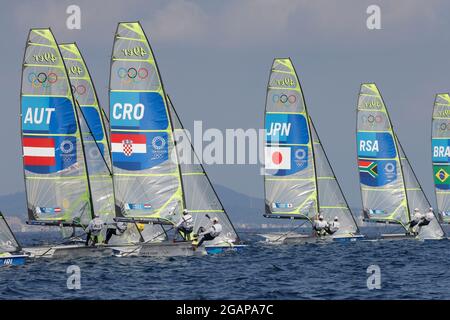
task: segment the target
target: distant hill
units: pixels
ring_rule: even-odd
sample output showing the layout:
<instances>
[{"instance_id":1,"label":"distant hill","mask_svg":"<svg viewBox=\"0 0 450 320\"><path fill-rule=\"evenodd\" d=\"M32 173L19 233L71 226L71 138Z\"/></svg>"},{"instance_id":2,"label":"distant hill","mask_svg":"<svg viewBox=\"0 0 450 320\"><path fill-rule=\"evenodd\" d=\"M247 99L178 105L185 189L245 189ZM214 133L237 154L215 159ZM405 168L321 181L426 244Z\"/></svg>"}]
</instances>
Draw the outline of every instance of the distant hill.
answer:
<instances>
[{"instance_id":1,"label":"distant hill","mask_svg":"<svg viewBox=\"0 0 450 320\"><path fill-rule=\"evenodd\" d=\"M17 217L24 221L27 219L26 197L24 192L19 192L11 194L5 195L0 196L0 211L8 217Z\"/></svg>"},{"instance_id":2,"label":"distant hill","mask_svg":"<svg viewBox=\"0 0 450 320\"><path fill-rule=\"evenodd\" d=\"M275 223L279 220L267 219L263 217L264 209L264 200L261 198L251 197L233 190L227 187L220 185L215 185L215 189L219 196L233 223L236 224L254 224ZM8 217L18 217L23 221L27 220L26 198L24 192L19 192L17 193L0 196L0 210ZM360 209L352 208L353 213L358 217Z\"/></svg>"},{"instance_id":3,"label":"distant hill","mask_svg":"<svg viewBox=\"0 0 450 320\"><path fill-rule=\"evenodd\" d=\"M262 216L262 214L264 209L263 200L246 196L246 195L236 192L226 187L220 185L214 186L223 204L230 215L234 223L259 223L266 220ZM4 195L0 196L0 211L9 217L17 217L24 221L27 219L26 197L24 191L12 194Z\"/></svg>"}]
</instances>

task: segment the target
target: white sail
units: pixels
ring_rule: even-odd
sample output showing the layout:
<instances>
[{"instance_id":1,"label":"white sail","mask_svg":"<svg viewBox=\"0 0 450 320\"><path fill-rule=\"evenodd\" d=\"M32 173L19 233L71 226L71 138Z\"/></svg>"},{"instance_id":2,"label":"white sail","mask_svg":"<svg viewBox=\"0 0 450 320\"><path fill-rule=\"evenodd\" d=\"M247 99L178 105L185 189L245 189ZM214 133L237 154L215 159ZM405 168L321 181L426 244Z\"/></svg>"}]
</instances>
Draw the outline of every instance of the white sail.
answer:
<instances>
[{"instance_id":1,"label":"white sail","mask_svg":"<svg viewBox=\"0 0 450 320\"><path fill-rule=\"evenodd\" d=\"M0 254L6 252L16 252L20 250L20 246L10 228L6 220L1 212L0 213Z\"/></svg>"},{"instance_id":2,"label":"white sail","mask_svg":"<svg viewBox=\"0 0 450 320\"><path fill-rule=\"evenodd\" d=\"M333 236L347 235L351 235L359 233L358 227L342 191L331 166L318 136L311 118L309 118L313 144L314 152L315 165L317 177L319 207L319 209L326 221L332 221L336 216L340 224L340 227Z\"/></svg>"},{"instance_id":3,"label":"white sail","mask_svg":"<svg viewBox=\"0 0 450 320\"><path fill-rule=\"evenodd\" d=\"M210 223L211 218L217 217L223 228L222 232L211 244L215 244L231 242L235 244L239 243L239 238L229 217L225 210L210 181L193 148L190 138L186 133L179 117L169 97L167 97L168 104L173 126L178 155L182 177L183 188L185 197L186 207L193 216L194 224L194 230L197 231L201 227L207 227Z\"/></svg>"}]
</instances>

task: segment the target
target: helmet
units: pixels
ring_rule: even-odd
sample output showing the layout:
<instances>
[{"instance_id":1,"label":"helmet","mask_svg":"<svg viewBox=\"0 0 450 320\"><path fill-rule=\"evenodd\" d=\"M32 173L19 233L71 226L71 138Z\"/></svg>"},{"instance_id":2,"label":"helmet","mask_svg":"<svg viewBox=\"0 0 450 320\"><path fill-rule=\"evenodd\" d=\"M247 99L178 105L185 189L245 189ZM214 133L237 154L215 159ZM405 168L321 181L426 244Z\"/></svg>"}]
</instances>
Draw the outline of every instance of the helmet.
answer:
<instances>
[{"instance_id":1,"label":"helmet","mask_svg":"<svg viewBox=\"0 0 450 320\"><path fill-rule=\"evenodd\" d=\"M219 219L216 217L215 216L212 220L214 223L219 222Z\"/></svg>"},{"instance_id":2,"label":"helmet","mask_svg":"<svg viewBox=\"0 0 450 320\"><path fill-rule=\"evenodd\" d=\"M322 214L320 214L318 218L320 219L318 220L323 220L323 218L324 218Z\"/></svg>"},{"instance_id":3,"label":"helmet","mask_svg":"<svg viewBox=\"0 0 450 320\"><path fill-rule=\"evenodd\" d=\"M187 209L184 209L183 212L184 216L185 215L189 213Z\"/></svg>"},{"instance_id":4,"label":"helmet","mask_svg":"<svg viewBox=\"0 0 450 320\"><path fill-rule=\"evenodd\" d=\"M431 207L428 209L431 211L433 211L433 208Z\"/></svg>"},{"instance_id":5,"label":"helmet","mask_svg":"<svg viewBox=\"0 0 450 320\"><path fill-rule=\"evenodd\" d=\"M416 209L415 207L414 212L419 212L420 211L417 207Z\"/></svg>"},{"instance_id":6,"label":"helmet","mask_svg":"<svg viewBox=\"0 0 450 320\"><path fill-rule=\"evenodd\" d=\"M334 218L334 221L338 221L338 217L336 215Z\"/></svg>"}]
</instances>

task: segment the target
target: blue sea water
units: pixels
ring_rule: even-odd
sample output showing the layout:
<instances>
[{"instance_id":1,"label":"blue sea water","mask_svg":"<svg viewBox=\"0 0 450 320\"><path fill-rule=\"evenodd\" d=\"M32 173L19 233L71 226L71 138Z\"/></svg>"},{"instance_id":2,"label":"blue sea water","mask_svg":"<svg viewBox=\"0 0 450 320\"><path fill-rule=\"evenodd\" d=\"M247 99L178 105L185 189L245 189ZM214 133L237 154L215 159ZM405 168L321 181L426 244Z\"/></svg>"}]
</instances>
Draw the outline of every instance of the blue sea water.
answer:
<instances>
[{"instance_id":1,"label":"blue sea water","mask_svg":"<svg viewBox=\"0 0 450 320\"><path fill-rule=\"evenodd\" d=\"M450 299L450 241L387 241L298 245L266 245L253 233L241 233L243 239L248 242L249 247L240 253L229 253L215 256L162 258L156 259L135 257L123 258L88 258L69 260L42 260L29 261L25 266L0 268L0 299L215 299ZM81 270L81 290L67 290L67 268L71 265L78 265ZM367 268L371 265L379 265L381 272L381 290L371 290L367 289ZM19 234L20 240L25 243L36 240L36 235Z\"/></svg>"}]
</instances>

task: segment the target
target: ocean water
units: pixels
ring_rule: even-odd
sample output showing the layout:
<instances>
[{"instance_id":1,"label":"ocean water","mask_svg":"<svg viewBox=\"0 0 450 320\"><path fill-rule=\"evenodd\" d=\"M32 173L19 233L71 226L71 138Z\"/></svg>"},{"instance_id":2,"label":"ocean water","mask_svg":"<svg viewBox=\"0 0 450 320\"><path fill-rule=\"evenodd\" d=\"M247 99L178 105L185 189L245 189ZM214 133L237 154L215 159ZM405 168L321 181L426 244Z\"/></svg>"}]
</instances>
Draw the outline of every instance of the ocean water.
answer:
<instances>
[{"instance_id":1,"label":"ocean water","mask_svg":"<svg viewBox=\"0 0 450 320\"><path fill-rule=\"evenodd\" d=\"M215 299L450 299L450 241L380 241L376 242L362 241L344 244L266 245L253 233L240 233L250 246L240 253L229 253L215 256L162 258L157 259L133 257L125 258L110 257L106 258L62 260L36 260L19 267L0 267L0 299ZM368 290L367 285L367 268L371 265L379 265L381 272L381 290ZM77 265L81 270L81 290L67 290L67 267ZM19 233L20 240L25 243L35 242L40 236Z\"/></svg>"}]
</instances>

